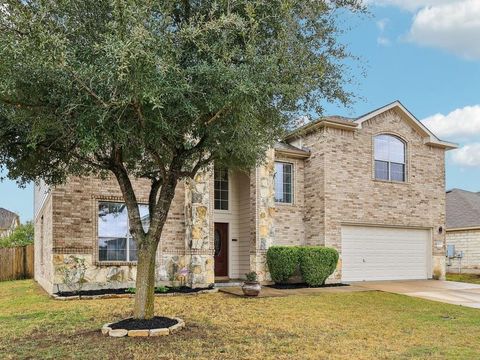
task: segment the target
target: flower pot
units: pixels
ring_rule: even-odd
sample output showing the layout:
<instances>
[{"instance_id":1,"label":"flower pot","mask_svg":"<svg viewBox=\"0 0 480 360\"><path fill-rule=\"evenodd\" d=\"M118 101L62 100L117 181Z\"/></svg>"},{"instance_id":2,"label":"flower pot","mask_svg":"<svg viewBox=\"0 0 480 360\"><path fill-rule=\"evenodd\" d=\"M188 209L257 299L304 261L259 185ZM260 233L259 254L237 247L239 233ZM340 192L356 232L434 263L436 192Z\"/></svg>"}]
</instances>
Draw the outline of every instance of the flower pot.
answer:
<instances>
[{"instance_id":1,"label":"flower pot","mask_svg":"<svg viewBox=\"0 0 480 360\"><path fill-rule=\"evenodd\" d=\"M242 290L245 296L258 296L261 290L261 286L259 282L257 281L251 282L247 281L243 283Z\"/></svg>"}]
</instances>

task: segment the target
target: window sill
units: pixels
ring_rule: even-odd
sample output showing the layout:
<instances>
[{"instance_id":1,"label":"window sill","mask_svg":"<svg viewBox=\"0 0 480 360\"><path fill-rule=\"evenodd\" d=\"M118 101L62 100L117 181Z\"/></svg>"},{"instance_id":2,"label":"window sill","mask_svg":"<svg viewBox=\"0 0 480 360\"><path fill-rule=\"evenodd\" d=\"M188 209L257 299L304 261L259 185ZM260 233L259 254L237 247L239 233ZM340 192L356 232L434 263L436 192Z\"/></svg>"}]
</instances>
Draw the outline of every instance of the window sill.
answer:
<instances>
[{"instance_id":1,"label":"window sill","mask_svg":"<svg viewBox=\"0 0 480 360\"><path fill-rule=\"evenodd\" d=\"M375 179L371 179L375 182L386 183L395 184L399 184L406 185L410 183L407 181L400 181L388 180L384 180L373 178Z\"/></svg>"},{"instance_id":2,"label":"window sill","mask_svg":"<svg viewBox=\"0 0 480 360\"><path fill-rule=\"evenodd\" d=\"M275 202L276 207L277 206L281 206L284 207L282 206L291 207L296 206L296 204L294 203L289 203L279 202Z\"/></svg>"},{"instance_id":3,"label":"window sill","mask_svg":"<svg viewBox=\"0 0 480 360\"><path fill-rule=\"evenodd\" d=\"M137 265L137 261L97 261L96 260L95 265L99 267L118 266L135 266Z\"/></svg>"},{"instance_id":4,"label":"window sill","mask_svg":"<svg viewBox=\"0 0 480 360\"><path fill-rule=\"evenodd\" d=\"M231 214L231 210L218 209L214 209L214 212L220 213Z\"/></svg>"}]
</instances>

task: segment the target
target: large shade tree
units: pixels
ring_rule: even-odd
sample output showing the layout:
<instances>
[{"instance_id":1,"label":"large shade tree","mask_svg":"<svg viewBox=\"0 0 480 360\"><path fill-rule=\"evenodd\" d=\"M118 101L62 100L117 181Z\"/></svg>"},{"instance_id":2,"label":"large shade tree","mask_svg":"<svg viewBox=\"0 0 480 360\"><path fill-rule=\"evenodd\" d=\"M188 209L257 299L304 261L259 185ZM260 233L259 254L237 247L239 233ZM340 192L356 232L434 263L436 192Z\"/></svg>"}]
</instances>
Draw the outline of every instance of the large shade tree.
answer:
<instances>
[{"instance_id":1,"label":"large shade tree","mask_svg":"<svg viewBox=\"0 0 480 360\"><path fill-rule=\"evenodd\" d=\"M138 258L134 317L151 318L154 313L155 255L177 184L183 179L190 178L213 161L224 166L247 168L257 165L265 152L289 125L290 121L307 113L320 113L325 101L350 102L351 96L345 87L349 79L343 65L349 55L338 39L341 28L336 15L337 11L363 12L360 0L161 0L5 0L0 6L0 164L8 169L8 176L22 183L42 179L49 185L63 184L70 176L114 176L117 180L127 207L131 232L138 245ZM149 198L150 228L144 232L132 179L148 179L151 185Z\"/></svg>"}]
</instances>

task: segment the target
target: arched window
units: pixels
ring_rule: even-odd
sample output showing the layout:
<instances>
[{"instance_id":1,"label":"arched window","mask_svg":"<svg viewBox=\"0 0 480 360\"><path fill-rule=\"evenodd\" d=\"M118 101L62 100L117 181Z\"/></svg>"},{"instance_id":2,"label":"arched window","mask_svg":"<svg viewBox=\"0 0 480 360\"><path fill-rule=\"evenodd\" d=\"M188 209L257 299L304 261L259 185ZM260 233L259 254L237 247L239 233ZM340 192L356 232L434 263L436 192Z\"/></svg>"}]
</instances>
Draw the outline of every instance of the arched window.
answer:
<instances>
[{"instance_id":1,"label":"arched window","mask_svg":"<svg viewBox=\"0 0 480 360\"><path fill-rule=\"evenodd\" d=\"M402 182L406 181L406 148L405 143L396 136L383 134L375 137L374 140L375 175L376 179Z\"/></svg>"}]
</instances>

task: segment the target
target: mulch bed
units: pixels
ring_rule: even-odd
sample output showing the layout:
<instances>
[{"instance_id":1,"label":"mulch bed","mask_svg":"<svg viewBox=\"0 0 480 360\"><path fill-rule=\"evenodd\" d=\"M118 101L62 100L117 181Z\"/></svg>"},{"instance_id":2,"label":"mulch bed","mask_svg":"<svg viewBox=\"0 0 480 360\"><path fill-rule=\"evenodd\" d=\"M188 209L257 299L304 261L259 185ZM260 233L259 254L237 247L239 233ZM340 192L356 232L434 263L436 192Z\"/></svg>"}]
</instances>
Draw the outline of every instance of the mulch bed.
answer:
<instances>
[{"instance_id":1,"label":"mulch bed","mask_svg":"<svg viewBox=\"0 0 480 360\"><path fill-rule=\"evenodd\" d=\"M314 288L319 288L334 287L347 286L351 286L348 284L338 283L326 284L318 286L309 286L308 284L304 283L290 283L292 284L286 283L288 284L280 284L266 285L266 287L268 287L281 290L284 289L293 289Z\"/></svg>"},{"instance_id":2,"label":"mulch bed","mask_svg":"<svg viewBox=\"0 0 480 360\"><path fill-rule=\"evenodd\" d=\"M78 293L72 292L59 292L54 295L61 297L69 297L88 296L116 295L130 294L134 295L125 288L120 288L118 289L109 289L87 290L83 290ZM175 288L166 286L168 290L165 292L155 291L156 294L185 294L196 293L212 289L212 287L192 288L184 286Z\"/></svg>"},{"instance_id":3,"label":"mulch bed","mask_svg":"<svg viewBox=\"0 0 480 360\"><path fill-rule=\"evenodd\" d=\"M171 318L158 316L148 320L143 320L131 318L120 321L116 323L110 324L109 327L113 329L139 330L168 328L178 323L178 321Z\"/></svg>"}]
</instances>

